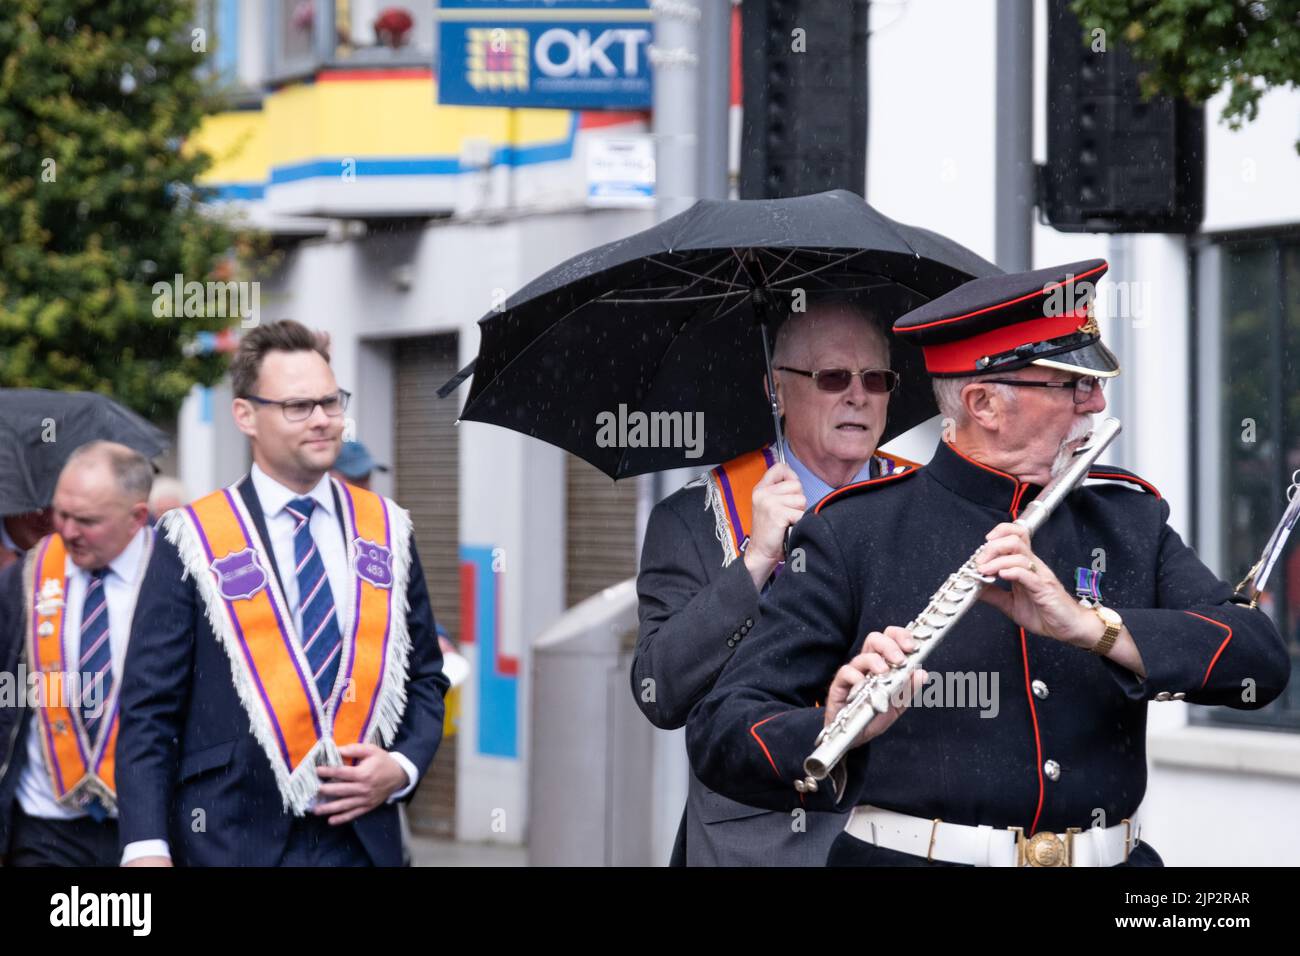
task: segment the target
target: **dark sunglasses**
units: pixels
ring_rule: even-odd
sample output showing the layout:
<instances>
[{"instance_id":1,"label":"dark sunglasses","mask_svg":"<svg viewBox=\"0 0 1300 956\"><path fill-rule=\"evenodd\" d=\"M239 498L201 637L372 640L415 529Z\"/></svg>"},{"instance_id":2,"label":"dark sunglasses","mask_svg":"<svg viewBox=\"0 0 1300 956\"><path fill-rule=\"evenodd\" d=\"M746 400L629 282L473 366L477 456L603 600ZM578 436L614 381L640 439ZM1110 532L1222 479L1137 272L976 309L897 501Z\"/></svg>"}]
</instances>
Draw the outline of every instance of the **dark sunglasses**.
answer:
<instances>
[{"instance_id":1,"label":"dark sunglasses","mask_svg":"<svg viewBox=\"0 0 1300 956\"><path fill-rule=\"evenodd\" d=\"M849 388L854 377L860 377L864 389L869 393L884 394L892 392L899 385L900 377L898 373L889 369L880 369L852 370L837 368L810 371L777 365L776 370L790 372L812 378L818 390L829 392L841 392Z\"/></svg>"}]
</instances>

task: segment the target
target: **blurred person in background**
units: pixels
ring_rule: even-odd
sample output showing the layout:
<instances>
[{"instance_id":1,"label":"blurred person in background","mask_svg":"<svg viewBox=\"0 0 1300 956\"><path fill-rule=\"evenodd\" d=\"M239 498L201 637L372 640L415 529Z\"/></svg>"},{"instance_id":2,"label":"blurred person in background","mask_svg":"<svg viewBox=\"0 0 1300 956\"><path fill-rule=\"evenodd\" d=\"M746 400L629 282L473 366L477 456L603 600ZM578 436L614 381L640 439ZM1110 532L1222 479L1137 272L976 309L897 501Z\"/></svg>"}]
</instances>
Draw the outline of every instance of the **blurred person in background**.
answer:
<instances>
[{"instance_id":1,"label":"blurred person in background","mask_svg":"<svg viewBox=\"0 0 1300 956\"><path fill-rule=\"evenodd\" d=\"M149 499L149 509L151 520L155 521L168 511L186 505L189 500L183 484L177 478L170 476L161 476L155 479Z\"/></svg>"},{"instance_id":2,"label":"blurred person in background","mask_svg":"<svg viewBox=\"0 0 1300 956\"><path fill-rule=\"evenodd\" d=\"M376 463L365 445L356 441L345 441L338 457L330 473L335 479L369 490L372 473L376 471L386 473L390 470L388 466Z\"/></svg>"}]
</instances>

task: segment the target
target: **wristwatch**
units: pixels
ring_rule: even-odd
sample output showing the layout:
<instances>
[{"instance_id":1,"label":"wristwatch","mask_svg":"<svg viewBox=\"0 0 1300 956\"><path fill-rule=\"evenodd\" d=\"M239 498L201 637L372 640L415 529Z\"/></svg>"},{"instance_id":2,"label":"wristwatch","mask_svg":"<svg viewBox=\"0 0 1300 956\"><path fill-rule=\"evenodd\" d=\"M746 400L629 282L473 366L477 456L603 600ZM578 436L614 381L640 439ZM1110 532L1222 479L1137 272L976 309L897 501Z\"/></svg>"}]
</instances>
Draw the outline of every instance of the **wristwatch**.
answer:
<instances>
[{"instance_id":1,"label":"wristwatch","mask_svg":"<svg viewBox=\"0 0 1300 956\"><path fill-rule=\"evenodd\" d=\"M1105 657L1114 645L1123 626L1122 620L1119 614L1113 610L1097 603L1091 607L1105 625L1105 631L1098 643L1091 648L1092 652Z\"/></svg>"}]
</instances>

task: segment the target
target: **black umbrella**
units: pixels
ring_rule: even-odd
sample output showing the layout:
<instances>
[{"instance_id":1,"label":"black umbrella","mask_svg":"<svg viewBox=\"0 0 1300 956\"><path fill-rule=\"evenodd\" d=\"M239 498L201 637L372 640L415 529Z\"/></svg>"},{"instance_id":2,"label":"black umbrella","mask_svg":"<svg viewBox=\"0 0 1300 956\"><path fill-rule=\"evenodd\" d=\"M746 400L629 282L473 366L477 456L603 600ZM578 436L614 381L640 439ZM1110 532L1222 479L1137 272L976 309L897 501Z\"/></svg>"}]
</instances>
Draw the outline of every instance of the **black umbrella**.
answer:
<instances>
[{"instance_id":1,"label":"black umbrella","mask_svg":"<svg viewBox=\"0 0 1300 956\"><path fill-rule=\"evenodd\" d=\"M153 459L170 445L166 434L145 419L102 394L83 392L65 392L34 389L0 389L0 515L20 514L40 510L50 504L60 471L75 448L95 440L108 440L124 444Z\"/></svg>"},{"instance_id":2,"label":"black umbrella","mask_svg":"<svg viewBox=\"0 0 1300 956\"><path fill-rule=\"evenodd\" d=\"M852 192L838 191L780 200L703 201L652 228L578 255L527 284L498 311L480 319L481 343L477 359L439 390L445 397L473 372L473 386L460 418L500 425L564 448L614 478L726 460L772 441L774 429L761 381L766 374L770 385L770 336L785 309L802 294L809 303L824 291L858 293L887 321L973 278L999 273L998 269L962 246L935 233L889 220ZM598 441L611 415L630 421L633 413L664 423L693 412L704 412L704 452L691 461L680 447L623 447ZM901 347L893 352L903 382L892 397L884 441L922 422L937 412L917 351Z\"/></svg>"}]
</instances>

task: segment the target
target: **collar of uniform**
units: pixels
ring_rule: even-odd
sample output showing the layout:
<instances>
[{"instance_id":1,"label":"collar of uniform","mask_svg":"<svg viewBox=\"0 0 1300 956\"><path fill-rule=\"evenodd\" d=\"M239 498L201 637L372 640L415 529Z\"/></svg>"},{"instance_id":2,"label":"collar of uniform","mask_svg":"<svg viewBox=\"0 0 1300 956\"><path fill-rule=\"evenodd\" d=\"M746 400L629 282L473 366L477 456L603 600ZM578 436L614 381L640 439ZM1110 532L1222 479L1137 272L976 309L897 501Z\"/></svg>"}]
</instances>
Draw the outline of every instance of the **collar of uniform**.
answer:
<instances>
[{"instance_id":1,"label":"collar of uniform","mask_svg":"<svg viewBox=\"0 0 1300 956\"><path fill-rule=\"evenodd\" d=\"M255 463L250 472L254 489L264 514L269 517L277 516L292 500L301 497L311 497L330 517L334 515L334 503L328 473L322 476L316 485L304 495L290 489L269 476Z\"/></svg>"},{"instance_id":2,"label":"collar of uniform","mask_svg":"<svg viewBox=\"0 0 1300 956\"><path fill-rule=\"evenodd\" d=\"M810 511L827 495L836 489L817 475L798 458L788 440L784 442L786 462L795 472L800 481L807 505L806 511ZM874 476L876 462L874 454L847 484L860 482Z\"/></svg>"},{"instance_id":3,"label":"collar of uniform","mask_svg":"<svg viewBox=\"0 0 1300 956\"><path fill-rule=\"evenodd\" d=\"M924 468L927 473L950 491L973 502L1015 516L1024 504L1033 499L1038 490L1038 486L1019 481L1015 476L974 460L946 441L941 440L931 460Z\"/></svg>"},{"instance_id":4,"label":"collar of uniform","mask_svg":"<svg viewBox=\"0 0 1300 956\"><path fill-rule=\"evenodd\" d=\"M107 565L108 569L128 584L134 584L140 570L140 560L145 538L149 531L148 526L140 528L120 553ZM90 572L75 565L70 556L66 560L66 567L68 575L81 574L89 578Z\"/></svg>"}]
</instances>

